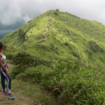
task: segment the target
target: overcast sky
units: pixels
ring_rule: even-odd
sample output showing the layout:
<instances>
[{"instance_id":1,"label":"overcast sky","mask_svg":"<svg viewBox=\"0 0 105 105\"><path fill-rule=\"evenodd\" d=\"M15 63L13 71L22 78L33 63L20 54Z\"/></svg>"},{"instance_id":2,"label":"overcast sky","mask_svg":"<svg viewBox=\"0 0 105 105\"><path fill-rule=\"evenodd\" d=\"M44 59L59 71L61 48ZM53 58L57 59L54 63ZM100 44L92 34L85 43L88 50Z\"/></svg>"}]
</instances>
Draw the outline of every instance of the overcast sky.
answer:
<instances>
[{"instance_id":1,"label":"overcast sky","mask_svg":"<svg viewBox=\"0 0 105 105\"><path fill-rule=\"evenodd\" d=\"M4 34L10 32L18 28L28 21L34 18L42 13L43 13L49 10L55 9L59 9L61 11L68 12L73 14L77 16L85 19L94 20L100 22L105 25L105 0L0 0L0 36L2 32Z\"/></svg>"}]
</instances>

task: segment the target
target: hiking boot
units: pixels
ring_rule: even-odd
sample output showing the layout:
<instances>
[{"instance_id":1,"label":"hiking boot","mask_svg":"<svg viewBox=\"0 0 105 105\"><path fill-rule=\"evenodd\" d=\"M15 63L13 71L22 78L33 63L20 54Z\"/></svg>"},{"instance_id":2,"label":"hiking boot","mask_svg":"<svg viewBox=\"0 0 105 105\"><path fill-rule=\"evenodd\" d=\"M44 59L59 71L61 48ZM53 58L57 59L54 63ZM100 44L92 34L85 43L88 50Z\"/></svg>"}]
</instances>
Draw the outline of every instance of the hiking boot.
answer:
<instances>
[{"instance_id":1,"label":"hiking boot","mask_svg":"<svg viewBox=\"0 0 105 105\"><path fill-rule=\"evenodd\" d=\"M10 94L7 92L2 92L2 95L4 95L8 96Z\"/></svg>"},{"instance_id":2,"label":"hiking boot","mask_svg":"<svg viewBox=\"0 0 105 105\"><path fill-rule=\"evenodd\" d=\"M13 100L14 100L14 98L12 94L9 94L8 97L8 99Z\"/></svg>"}]
</instances>

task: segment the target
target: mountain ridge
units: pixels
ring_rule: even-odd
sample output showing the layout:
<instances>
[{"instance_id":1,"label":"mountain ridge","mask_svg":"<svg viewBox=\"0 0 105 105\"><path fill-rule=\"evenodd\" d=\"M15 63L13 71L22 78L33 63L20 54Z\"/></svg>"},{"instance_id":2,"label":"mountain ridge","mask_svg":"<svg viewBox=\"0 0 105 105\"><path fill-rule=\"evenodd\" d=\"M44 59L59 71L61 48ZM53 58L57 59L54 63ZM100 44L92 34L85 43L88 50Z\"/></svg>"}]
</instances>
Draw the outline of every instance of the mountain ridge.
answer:
<instances>
[{"instance_id":1,"label":"mountain ridge","mask_svg":"<svg viewBox=\"0 0 105 105\"><path fill-rule=\"evenodd\" d=\"M10 46L16 50L17 49L21 51L24 51L33 55L35 55L39 57L50 59L55 59L55 60L59 59L66 60L70 60L74 62L79 62L83 63L87 65L96 66L96 65L104 67L105 59L104 55L105 51L105 47L104 43L105 39L105 26L102 24L95 21L91 21L84 19L82 19L76 16L66 12L61 12L58 10L50 10L30 21L26 24L22 26L22 27L11 33L5 36L1 41L8 46Z\"/></svg>"}]
</instances>

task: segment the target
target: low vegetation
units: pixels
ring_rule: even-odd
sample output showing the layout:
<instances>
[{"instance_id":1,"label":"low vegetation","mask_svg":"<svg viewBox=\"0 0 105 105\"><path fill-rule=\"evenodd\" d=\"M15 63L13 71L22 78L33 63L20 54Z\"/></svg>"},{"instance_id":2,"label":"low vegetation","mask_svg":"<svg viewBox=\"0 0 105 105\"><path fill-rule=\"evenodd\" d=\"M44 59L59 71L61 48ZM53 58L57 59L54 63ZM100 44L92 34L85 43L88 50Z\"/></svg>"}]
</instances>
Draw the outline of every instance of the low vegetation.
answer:
<instances>
[{"instance_id":1,"label":"low vegetation","mask_svg":"<svg viewBox=\"0 0 105 105\"><path fill-rule=\"evenodd\" d=\"M21 27L15 31L7 35L1 40L5 45L5 53L7 56L7 58L12 60L11 64L12 63L16 65L12 70L11 75L13 79L16 78L26 81L30 81L33 83L38 83L44 86L46 90L54 94L59 105L104 105L105 103L105 76L104 77L105 71L103 70L105 67L105 26L95 21L91 21L83 19L71 14L66 12L62 12L57 9L55 10L47 11L46 13L42 14Z\"/></svg>"},{"instance_id":2,"label":"low vegetation","mask_svg":"<svg viewBox=\"0 0 105 105\"><path fill-rule=\"evenodd\" d=\"M26 24L25 24L21 27L15 31L7 35L1 40L6 46L6 49L7 47L9 54L10 52L13 54L14 53L23 52L27 52L27 53L38 57L39 58L43 58L47 60L51 59L56 60L60 59L61 60L67 61L69 60L73 62L73 63L78 62L83 63L87 66L98 67L104 68L105 66L105 55L104 57L105 49L105 43L104 45L105 39L105 26L95 21L91 21L83 19L80 18L76 16L66 12L62 12L57 9L55 10L51 10L44 13L32 20L31 20ZM45 37L44 34L44 33L46 33ZM12 53L11 50L14 52Z\"/></svg>"},{"instance_id":3,"label":"low vegetation","mask_svg":"<svg viewBox=\"0 0 105 105\"><path fill-rule=\"evenodd\" d=\"M47 61L41 60L43 61L36 59L30 55L27 56L27 59L26 56L28 54L24 53L18 53L14 58L15 62L12 63L17 64L17 66L13 68L11 73L12 77L12 78L16 78L21 79L25 81L30 81L33 83L38 83L42 84L45 88L46 90L51 92L55 95L57 102L61 105L70 105L68 104L75 105L101 105L105 104L105 97L104 99L105 93L105 89L104 91L105 85L105 71L103 70L93 69L90 67L83 68L77 63L73 64L73 63L68 61L68 62L59 61L55 62L54 61L50 61L50 63ZM30 62L32 60L33 62L33 58L35 62L38 60L39 63L35 63ZM27 61L29 58L30 60L27 65ZM16 61L20 60L18 64ZM24 59L25 57L26 59ZM46 62L46 64L44 63Z\"/></svg>"}]
</instances>

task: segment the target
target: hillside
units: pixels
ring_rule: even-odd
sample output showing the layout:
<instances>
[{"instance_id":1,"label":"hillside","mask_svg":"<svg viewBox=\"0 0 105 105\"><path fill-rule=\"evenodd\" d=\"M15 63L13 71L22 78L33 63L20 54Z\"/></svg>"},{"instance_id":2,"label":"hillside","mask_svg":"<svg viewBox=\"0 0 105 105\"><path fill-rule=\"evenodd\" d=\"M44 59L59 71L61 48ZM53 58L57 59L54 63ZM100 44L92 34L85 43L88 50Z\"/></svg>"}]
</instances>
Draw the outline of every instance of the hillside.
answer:
<instances>
[{"instance_id":1,"label":"hillside","mask_svg":"<svg viewBox=\"0 0 105 105\"><path fill-rule=\"evenodd\" d=\"M49 59L54 59L69 60L73 62L79 62L88 66L90 65L93 66L100 66L103 68L104 68L105 58L104 53L105 55L105 44L104 46L105 38L105 26L95 21L91 21L83 19L82 19L71 14L66 12L61 12L58 10L52 10L50 11L45 12L47 13L42 14L34 19L25 24L21 27L15 31L5 36L1 41L8 46L7 49L8 51L19 52L25 52L29 53L38 57Z\"/></svg>"}]
</instances>

